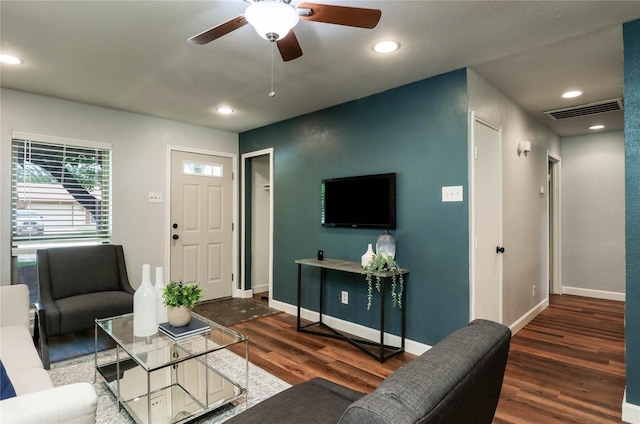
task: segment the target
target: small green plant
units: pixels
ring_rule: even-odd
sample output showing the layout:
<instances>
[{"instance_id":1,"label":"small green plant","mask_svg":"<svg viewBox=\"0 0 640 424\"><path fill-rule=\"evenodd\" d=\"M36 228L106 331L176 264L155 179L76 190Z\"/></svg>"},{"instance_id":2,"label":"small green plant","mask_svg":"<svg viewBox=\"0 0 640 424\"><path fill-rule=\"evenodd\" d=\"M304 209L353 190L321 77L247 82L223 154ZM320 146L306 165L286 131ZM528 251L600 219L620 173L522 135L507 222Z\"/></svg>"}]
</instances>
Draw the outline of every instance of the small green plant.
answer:
<instances>
[{"instance_id":1,"label":"small green plant","mask_svg":"<svg viewBox=\"0 0 640 424\"><path fill-rule=\"evenodd\" d=\"M363 272L368 283L367 308L369 311L372 303L373 283L373 279L374 273L378 273L387 272L391 273L392 285L391 293L392 297L392 306L397 306L402 308L402 294L404 290L404 279L399 267L395 260L392 256L381 253L375 253L369 263L364 267ZM379 274L375 276L376 278L376 288L379 293L381 289L381 278ZM398 281L401 285L398 293L397 288Z\"/></svg>"},{"instance_id":2,"label":"small green plant","mask_svg":"<svg viewBox=\"0 0 640 424\"><path fill-rule=\"evenodd\" d=\"M185 306L192 309L195 304L202 296L202 288L199 283L186 285L181 281L176 282L174 281L170 281L163 290L163 305L173 307Z\"/></svg>"}]
</instances>

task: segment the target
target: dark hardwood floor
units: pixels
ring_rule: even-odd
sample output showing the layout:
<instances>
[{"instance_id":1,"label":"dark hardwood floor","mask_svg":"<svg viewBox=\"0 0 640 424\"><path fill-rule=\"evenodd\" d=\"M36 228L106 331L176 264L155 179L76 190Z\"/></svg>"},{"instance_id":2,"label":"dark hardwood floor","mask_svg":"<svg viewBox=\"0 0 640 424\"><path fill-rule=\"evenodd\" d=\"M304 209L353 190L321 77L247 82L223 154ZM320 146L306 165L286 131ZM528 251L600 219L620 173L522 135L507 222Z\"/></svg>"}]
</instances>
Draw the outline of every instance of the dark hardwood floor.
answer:
<instances>
[{"instance_id":1,"label":"dark hardwood floor","mask_svg":"<svg viewBox=\"0 0 640 424\"><path fill-rule=\"evenodd\" d=\"M559 296L550 297L550 306L513 337L501 397L494 420L496 424L516 423L520 424L587 423L620 423L622 399L625 383L624 336L624 303L565 295ZM297 332L295 328L295 317L287 314L279 314L232 326L236 331L249 336L251 362L291 384L296 384L320 376L364 392L373 391L386 376L415 356L405 353L382 364L356 349L346 342Z\"/></svg>"},{"instance_id":2,"label":"dark hardwood floor","mask_svg":"<svg viewBox=\"0 0 640 424\"><path fill-rule=\"evenodd\" d=\"M624 316L624 302L618 302L564 295L550 297L550 306L513 337L500 400L494 419L495 424L621 423L621 407L625 383ZM296 316L281 313L230 326L235 330L250 337L250 361L292 385L320 376L363 392L371 392L393 371L414 358L411 354L404 353L389 360L382 364L343 341L296 332ZM72 335L58 342L60 360L93 352L93 331ZM255 300L265 302L260 295Z\"/></svg>"}]
</instances>

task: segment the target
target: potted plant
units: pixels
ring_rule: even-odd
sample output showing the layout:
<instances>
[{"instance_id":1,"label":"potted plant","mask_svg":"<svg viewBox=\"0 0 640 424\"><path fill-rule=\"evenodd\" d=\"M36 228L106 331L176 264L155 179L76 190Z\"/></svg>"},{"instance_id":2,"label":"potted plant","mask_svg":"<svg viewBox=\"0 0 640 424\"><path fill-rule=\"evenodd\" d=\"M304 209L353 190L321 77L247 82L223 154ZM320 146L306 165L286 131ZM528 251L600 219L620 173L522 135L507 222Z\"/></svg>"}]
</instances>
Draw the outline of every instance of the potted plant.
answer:
<instances>
[{"instance_id":1,"label":"potted plant","mask_svg":"<svg viewBox=\"0 0 640 424\"><path fill-rule=\"evenodd\" d=\"M163 303L167 308L168 320L170 325L174 327L179 327L187 325L191 318L191 311L195 304L202 296L202 288L199 283L191 284L185 284L181 281L171 281L164 288L162 293L163 299Z\"/></svg>"},{"instance_id":2,"label":"potted plant","mask_svg":"<svg viewBox=\"0 0 640 424\"><path fill-rule=\"evenodd\" d=\"M379 273L387 272L391 273L392 285L391 291L392 299L392 306L397 306L402 307L402 294L404 290L404 279L399 266L392 255L388 255L383 253L377 252L373 256L369 262L364 266L363 271L365 278L368 283L367 308L369 311L372 303L373 281L374 272L376 275L376 288L380 293L381 287L381 277ZM398 282L400 283L399 293L396 289Z\"/></svg>"}]
</instances>

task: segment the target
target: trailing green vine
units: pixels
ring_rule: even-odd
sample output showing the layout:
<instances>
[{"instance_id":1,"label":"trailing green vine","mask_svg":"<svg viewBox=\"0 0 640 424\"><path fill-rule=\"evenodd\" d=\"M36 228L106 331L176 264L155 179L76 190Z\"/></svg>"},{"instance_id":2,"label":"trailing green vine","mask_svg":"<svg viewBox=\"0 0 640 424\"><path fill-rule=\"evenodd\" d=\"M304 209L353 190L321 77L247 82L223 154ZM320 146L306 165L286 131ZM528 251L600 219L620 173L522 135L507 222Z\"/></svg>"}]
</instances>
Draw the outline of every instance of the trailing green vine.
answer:
<instances>
[{"instance_id":1,"label":"trailing green vine","mask_svg":"<svg viewBox=\"0 0 640 424\"><path fill-rule=\"evenodd\" d=\"M397 263L392 256L381 253L375 253L370 261L363 269L368 286L367 301L367 309L370 310L372 302L373 288L373 279L374 273L378 273L387 272L391 273L392 287L391 285L392 306L397 306L402 308L402 294L404 291L404 278ZM379 293L381 289L381 277L377 274L375 286ZM399 291L397 290L398 282L400 285Z\"/></svg>"}]
</instances>

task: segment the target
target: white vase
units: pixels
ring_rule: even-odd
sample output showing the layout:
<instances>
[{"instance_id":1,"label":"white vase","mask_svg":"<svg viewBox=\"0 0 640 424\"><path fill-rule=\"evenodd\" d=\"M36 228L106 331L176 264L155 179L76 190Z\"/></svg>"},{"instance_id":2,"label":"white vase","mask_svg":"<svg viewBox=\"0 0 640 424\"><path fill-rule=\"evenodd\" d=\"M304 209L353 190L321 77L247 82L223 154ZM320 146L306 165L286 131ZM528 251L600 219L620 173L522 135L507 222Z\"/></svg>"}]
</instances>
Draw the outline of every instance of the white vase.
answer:
<instances>
[{"instance_id":1,"label":"white vase","mask_svg":"<svg viewBox=\"0 0 640 424\"><path fill-rule=\"evenodd\" d=\"M168 321L171 326L176 327L181 327L186 325L190 322L191 318L191 309L185 306L171 307L171 306L167 308L168 310Z\"/></svg>"},{"instance_id":2,"label":"white vase","mask_svg":"<svg viewBox=\"0 0 640 424\"><path fill-rule=\"evenodd\" d=\"M167 309L163 302L163 291L165 287L163 280L163 271L162 267L156 267L155 288L157 295L158 299L157 308L157 319L158 323L164 323L168 321Z\"/></svg>"},{"instance_id":3,"label":"white vase","mask_svg":"<svg viewBox=\"0 0 640 424\"><path fill-rule=\"evenodd\" d=\"M372 259L374 255L372 244L368 244L368 248L366 252L362 255L361 259L361 263L364 268Z\"/></svg>"},{"instance_id":4,"label":"white vase","mask_svg":"<svg viewBox=\"0 0 640 424\"><path fill-rule=\"evenodd\" d=\"M157 333L158 329L157 312L157 293L150 280L150 265L146 263L143 267L143 275L141 284L134 294L133 316L134 320L133 327L134 336L139 337L144 337L151 336Z\"/></svg>"}]
</instances>

